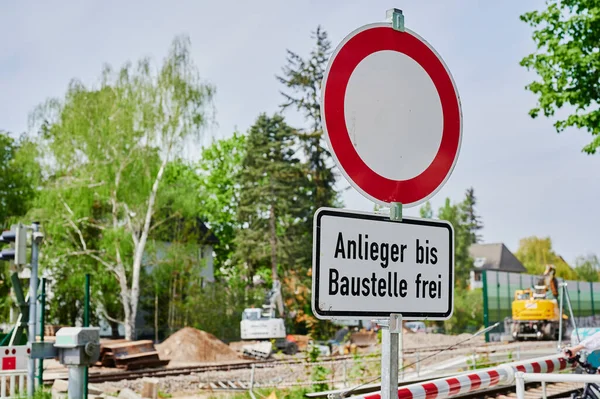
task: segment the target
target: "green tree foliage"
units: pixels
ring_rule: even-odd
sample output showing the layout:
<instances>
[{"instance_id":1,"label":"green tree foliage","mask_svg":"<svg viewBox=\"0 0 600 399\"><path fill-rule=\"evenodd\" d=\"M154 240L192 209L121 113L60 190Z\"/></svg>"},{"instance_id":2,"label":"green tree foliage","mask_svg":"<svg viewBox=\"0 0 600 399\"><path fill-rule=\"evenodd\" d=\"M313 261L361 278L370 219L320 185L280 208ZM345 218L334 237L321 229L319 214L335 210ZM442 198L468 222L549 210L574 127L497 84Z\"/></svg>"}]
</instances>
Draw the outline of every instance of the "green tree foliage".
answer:
<instances>
[{"instance_id":1,"label":"green tree foliage","mask_svg":"<svg viewBox=\"0 0 600 399\"><path fill-rule=\"evenodd\" d=\"M453 317L444 322L444 328L451 333L460 333L469 330L475 330L482 325L482 295L481 290L468 290L470 272L473 267L473 260L469 253L470 246L478 242L479 237L478 231L482 229L483 225L476 211L475 206L477 202L473 188L468 188L463 201L453 204L449 198L446 199L443 206L439 208L437 218L451 223L454 229L455 239L455 300ZM420 209L421 217L430 218L435 217L430 203L426 202Z\"/></svg>"},{"instance_id":2,"label":"green tree foliage","mask_svg":"<svg viewBox=\"0 0 600 399\"><path fill-rule=\"evenodd\" d=\"M453 334L459 334L467 332L475 333L483 324L483 294L481 289L465 290L460 289L455 292L455 303L453 316L448 320L444 322L445 332Z\"/></svg>"},{"instance_id":3,"label":"green tree foliage","mask_svg":"<svg viewBox=\"0 0 600 399\"><path fill-rule=\"evenodd\" d=\"M580 280L592 282L596 282L600 281L600 260L597 255L591 254L590 255L578 257L576 260L575 272Z\"/></svg>"},{"instance_id":4,"label":"green tree foliage","mask_svg":"<svg viewBox=\"0 0 600 399\"><path fill-rule=\"evenodd\" d=\"M540 275L545 271L546 265L553 264L556 269L556 277L572 280L578 278L573 269L565 262L563 258L556 254L552 248L552 240L548 237L541 238L532 236L520 240L519 247L515 255L524 266L530 274Z\"/></svg>"},{"instance_id":5,"label":"green tree foliage","mask_svg":"<svg viewBox=\"0 0 600 399\"><path fill-rule=\"evenodd\" d=\"M227 342L240 340L240 322L242 313L244 309L251 306L259 307L263 304L264 294L263 289L257 288L248 289L244 281L237 278L231 278L226 281L220 280L212 284L203 287L197 284L190 288L190 298L184 306L189 318L188 325L211 333Z\"/></svg>"},{"instance_id":6,"label":"green tree foliage","mask_svg":"<svg viewBox=\"0 0 600 399\"><path fill-rule=\"evenodd\" d=\"M215 263L215 270L217 275L226 269L228 274L235 273L235 266L232 262L232 256L235 250L234 243L237 231L242 227L237 218L238 205L240 200L240 186L238 178L242 171L242 165L246 152L246 136L236 132L229 138L215 141L209 146L203 149L201 159L196 167L199 175L199 192L200 210L203 220L207 222L212 231L218 237L219 241L214 247L216 256Z\"/></svg>"},{"instance_id":7,"label":"green tree foliage","mask_svg":"<svg viewBox=\"0 0 600 399\"><path fill-rule=\"evenodd\" d=\"M240 199L238 209L238 219L243 225L236 238L236 259L246 267L249 279L262 268L270 266L270 280L279 280L280 272L298 265L306 267L309 263L309 259L298 259L297 255L298 237L290 233L296 225L305 221L307 217L305 192L304 188L307 184L300 161L295 154L295 130L286 124L282 116L276 115L270 117L262 113L248 133L245 155L239 177L240 191Z\"/></svg>"},{"instance_id":8,"label":"green tree foliage","mask_svg":"<svg viewBox=\"0 0 600 399\"><path fill-rule=\"evenodd\" d=\"M481 220L475 209L477 202L474 192L474 188L470 187L472 188L467 189L464 200L461 204L461 210L463 214L464 222L469 233L469 237L468 241L472 244L481 242L482 238L479 232L483 227Z\"/></svg>"},{"instance_id":9,"label":"green tree foliage","mask_svg":"<svg viewBox=\"0 0 600 399\"><path fill-rule=\"evenodd\" d=\"M446 198L444 205L438 211L438 218L450 222L454 228L455 240L455 288L466 289L472 264L472 260L469 255L470 235L466 225L462 222L466 219L459 204L452 204L450 198Z\"/></svg>"},{"instance_id":10,"label":"green tree foliage","mask_svg":"<svg viewBox=\"0 0 600 399\"><path fill-rule=\"evenodd\" d=\"M18 222L27 213L35 198L40 178L40 169L36 159L38 151L34 142L23 136L16 140L11 137L8 132L0 131L0 231L9 228L11 224ZM0 261L0 317L7 318L14 303L10 295L11 284L10 279L11 270L8 263Z\"/></svg>"},{"instance_id":11,"label":"green tree foliage","mask_svg":"<svg viewBox=\"0 0 600 399\"><path fill-rule=\"evenodd\" d=\"M523 58L520 64L530 70L534 70L540 78L525 87L538 96L538 105L529 112L532 117L537 117L541 112L547 117L553 116L557 110L569 105L570 113L565 119L559 120L554 124L558 133L569 127L574 127L587 130L592 136L592 141L582 149L587 153L594 154L600 146L600 111L597 106L600 101L600 92L597 87L600 76L600 8L596 0L547 0L545 10L526 12L520 19L534 28L533 39L537 46L537 51Z\"/></svg>"},{"instance_id":12,"label":"green tree foliage","mask_svg":"<svg viewBox=\"0 0 600 399\"><path fill-rule=\"evenodd\" d=\"M0 130L0 228L8 228L11 220L17 217L25 215L35 197L37 187L40 177L40 173L39 166L36 161L37 149L34 143L25 137L15 140L6 132Z\"/></svg>"},{"instance_id":13,"label":"green tree foliage","mask_svg":"<svg viewBox=\"0 0 600 399\"><path fill-rule=\"evenodd\" d=\"M135 322L138 306L142 261L150 235L163 221L156 211L164 206L163 192L167 193L171 203L168 218L177 214L174 206L185 202L185 196L173 196L172 187L164 185L163 178L169 163L186 144L199 137L202 128L206 123L206 108L212 99L213 88L201 81L190 56L188 38L176 38L164 63L156 71L149 59L143 59L134 66L128 63L117 71L105 66L99 87L88 87L76 80L72 81L64 98L49 100L40 106L34 116L46 154L45 172L49 176L36 212L44 221L49 233L44 261L50 268L70 262L74 265L87 263L116 277L127 338L135 337Z\"/></svg>"},{"instance_id":14,"label":"green tree foliage","mask_svg":"<svg viewBox=\"0 0 600 399\"><path fill-rule=\"evenodd\" d=\"M303 114L310 127L303 132L301 139L307 161L306 166L311 179L311 186L310 196L313 207L313 212L320 207L334 205L337 199L337 194L334 187L336 181L336 177L332 170L333 166L331 155L325 147L323 135L322 118L320 105L321 85L331 52L331 45L326 31L319 26L312 34L312 38L317 42L306 60L293 51L287 50L287 62L283 70L283 76L276 77L290 92L281 92L284 98L282 109L294 107ZM309 222L309 228L312 228L312 218Z\"/></svg>"},{"instance_id":15,"label":"green tree foliage","mask_svg":"<svg viewBox=\"0 0 600 399\"><path fill-rule=\"evenodd\" d=\"M426 218L428 219L433 218L433 210L430 202L428 201L419 209L420 215L422 218Z\"/></svg>"},{"instance_id":16,"label":"green tree foliage","mask_svg":"<svg viewBox=\"0 0 600 399\"><path fill-rule=\"evenodd\" d=\"M179 158L168 163L163 179L163 188L157 202L157 210L154 215L155 223L148 241L143 263L145 267L143 277L147 283L142 288L142 306L147 325L152 327L140 332L147 336L152 332L161 337L187 325L190 317L185 308L186 304L191 298L191 289L197 285L204 286L212 279L212 275L205 270L208 266L206 259L211 246L215 244L212 232L206 228L199 216L202 212L197 195L201 185L201 178L196 172L196 166Z\"/></svg>"},{"instance_id":17,"label":"green tree foliage","mask_svg":"<svg viewBox=\"0 0 600 399\"><path fill-rule=\"evenodd\" d=\"M299 137L304 153L302 165L308 175L307 190L309 208L304 223L298 225L294 228L297 241L298 263L301 264L300 260L307 260L305 268L290 270L285 281L288 291L296 294L288 298L288 305L297 309L296 321L310 330L315 337L327 337L334 329L331 323L317 320L312 313L310 302L310 291L302 287L311 287L310 267L313 215L318 208L326 206L341 206L339 196L335 189L336 175L333 170L334 165L331 155L325 145L320 103L321 95L321 85L331 52L331 46L327 32L319 25L312 35L315 45L306 58L288 49L286 63L277 79L285 88L281 93L284 100L281 106L283 110L293 108L302 113L309 127L302 129Z\"/></svg>"},{"instance_id":18,"label":"green tree foliage","mask_svg":"<svg viewBox=\"0 0 600 399\"><path fill-rule=\"evenodd\" d=\"M473 264L473 260L469 254L469 249L471 245L477 243L480 237L478 232L483 226L475 209L476 200L474 190L471 188L466 191L465 197L462 202L453 205L448 197L444 204L438 211L438 218L444 220L448 221L454 226L455 240L455 282L457 288L464 289L468 286L469 275ZM426 208L424 212L428 212Z\"/></svg>"}]
</instances>

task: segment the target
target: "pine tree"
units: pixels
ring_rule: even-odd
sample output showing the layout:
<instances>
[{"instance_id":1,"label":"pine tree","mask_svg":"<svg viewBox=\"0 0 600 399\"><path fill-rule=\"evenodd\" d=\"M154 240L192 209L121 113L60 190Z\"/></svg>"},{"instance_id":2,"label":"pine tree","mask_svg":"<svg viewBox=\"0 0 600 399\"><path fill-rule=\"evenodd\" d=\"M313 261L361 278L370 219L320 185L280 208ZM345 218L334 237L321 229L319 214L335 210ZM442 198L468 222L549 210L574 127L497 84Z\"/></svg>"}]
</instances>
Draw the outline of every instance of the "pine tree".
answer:
<instances>
[{"instance_id":1,"label":"pine tree","mask_svg":"<svg viewBox=\"0 0 600 399\"><path fill-rule=\"evenodd\" d=\"M465 197L461 205L461 209L463 214L464 222L468 231L470 244L480 243L482 239L482 235L477 232L482 229L483 225L479 217L476 212L475 208L477 201L474 192L474 188L470 187L472 188L467 189Z\"/></svg>"},{"instance_id":2,"label":"pine tree","mask_svg":"<svg viewBox=\"0 0 600 399\"><path fill-rule=\"evenodd\" d=\"M306 179L299 160L295 155L295 130L286 124L282 116L276 115L269 117L265 114L261 114L249 132L246 143L246 153L239 176L240 192L240 201L238 209L238 218L244 227L236 238L236 258L246 264L249 279L261 268L270 267L272 280L280 280L280 267L289 265L294 253L295 242L289 239L289 233L305 214L306 203L305 196Z\"/></svg>"},{"instance_id":3,"label":"pine tree","mask_svg":"<svg viewBox=\"0 0 600 399\"><path fill-rule=\"evenodd\" d=\"M306 158L305 166L311 180L311 201L313 205L312 213L322 206L333 206L338 198L334 187L336 180L336 176L332 170L333 166L331 155L324 145L321 110L320 106L321 84L331 52L331 46L327 32L319 26L311 35L316 43L308 58L304 59L295 52L287 50L287 64L283 69L283 76L277 76L278 80L291 90L291 94L281 91L285 101L281 104L283 110L293 106L298 111L302 112L310 127L306 130L300 136ZM312 231L312 218L310 218L309 227Z\"/></svg>"},{"instance_id":4,"label":"pine tree","mask_svg":"<svg viewBox=\"0 0 600 399\"><path fill-rule=\"evenodd\" d=\"M443 205L438 212L438 218L450 222L454 229L455 255L454 253L455 263L455 283L457 288L461 289L467 287L470 270L472 266L472 261L469 255L470 238L469 231L464 222L465 218L460 204L452 204L448 197Z\"/></svg>"}]
</instances>

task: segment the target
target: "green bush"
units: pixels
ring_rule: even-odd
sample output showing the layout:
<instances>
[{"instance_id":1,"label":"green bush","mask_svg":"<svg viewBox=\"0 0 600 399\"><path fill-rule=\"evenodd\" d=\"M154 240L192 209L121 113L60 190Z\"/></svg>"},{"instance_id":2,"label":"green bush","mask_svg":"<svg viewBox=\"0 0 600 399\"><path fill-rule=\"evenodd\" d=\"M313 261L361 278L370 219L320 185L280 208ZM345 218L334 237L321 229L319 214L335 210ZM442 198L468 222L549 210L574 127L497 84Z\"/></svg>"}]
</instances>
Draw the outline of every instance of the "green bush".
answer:
<instances>
[{"instance_id":1,"label":"green bush","mask_svg":"<svg viewBox=\"0 0 600 399\"><path fill-rule=\"evenodd\" d=\"M447 334L459 334L467 332L473 333L480 329L483 324L483 295L481 289L467 290L458 289L455 291L454 306L454 312L452 317L448 320L444 322L444 328Z\"/></svg>"}]
</instances>

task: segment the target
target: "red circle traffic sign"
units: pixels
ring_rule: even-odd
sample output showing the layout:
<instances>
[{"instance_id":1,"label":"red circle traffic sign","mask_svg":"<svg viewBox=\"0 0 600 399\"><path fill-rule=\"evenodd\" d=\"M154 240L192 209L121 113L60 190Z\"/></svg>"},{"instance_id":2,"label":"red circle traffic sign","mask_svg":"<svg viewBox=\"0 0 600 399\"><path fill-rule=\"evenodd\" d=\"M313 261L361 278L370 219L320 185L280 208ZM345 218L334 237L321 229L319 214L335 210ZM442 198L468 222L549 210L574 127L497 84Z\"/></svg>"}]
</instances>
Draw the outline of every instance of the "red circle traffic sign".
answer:
<instances>
[{"instance_id":1,"label":"red circle traffic sign","mask_svg":"<svg viewBox=\"0 0 600 399\"><path fill-rule=\"evenodd\" d=\"M333 52L323 79L321 105L325 135L335 161L348 181L362 194L376 203L387 205L396 201L406 207L415 206L432 197L448 179L457 161L462 135L462 116L459 95L450 72L439 55L426 41L408 29L403 32L393 30L390 23L377 23L364 26L349 34ZM386 139L376 143L378 135ZM381 115L386 110L389 115Z\"/></svg>"}]
</instances>

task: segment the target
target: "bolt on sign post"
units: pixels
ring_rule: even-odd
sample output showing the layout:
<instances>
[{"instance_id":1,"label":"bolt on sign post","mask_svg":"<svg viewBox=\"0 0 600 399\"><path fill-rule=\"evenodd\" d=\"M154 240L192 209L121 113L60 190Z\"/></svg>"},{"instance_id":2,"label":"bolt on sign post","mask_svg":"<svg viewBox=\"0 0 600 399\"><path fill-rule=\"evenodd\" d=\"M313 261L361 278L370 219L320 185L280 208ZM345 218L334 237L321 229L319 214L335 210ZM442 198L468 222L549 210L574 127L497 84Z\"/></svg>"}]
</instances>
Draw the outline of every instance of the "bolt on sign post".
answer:
<instances>
[{"instance_id":1,"label":"bolt on sign post","mask_svg":"<svg viewBox=\"0 0 600 399\"><path fill-rule=\"evenodd\" d=\"M449 70L435 49L415 32L405 28L402 10L387 10L387 22L364 25L349 33L332 53L322 82L321 107L325 137L334 160L346 180L361 194L375 203L389 208L389 215L320 207L314 215L312 305L315 316L321 320L373 318L384 328L382 340L382 399L397 397L398 379L398 354L402 352L401 336L403 320L446 320L452 316L454 291L454 231L449 222L416 218L402 218L402 208L419 205L434 196L449 178L457 161L462 137L462 116L459 95Z\"/></svg>"}]
</instances>

